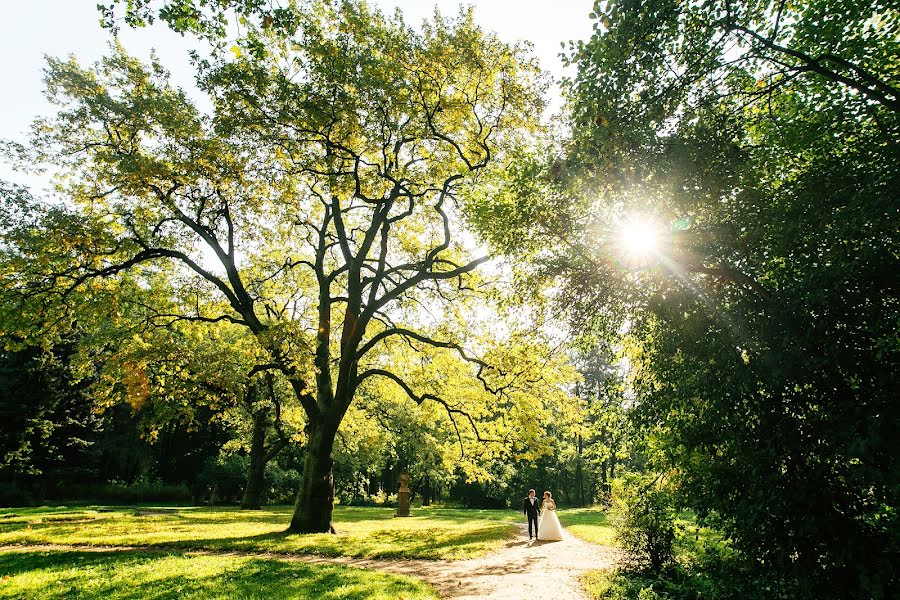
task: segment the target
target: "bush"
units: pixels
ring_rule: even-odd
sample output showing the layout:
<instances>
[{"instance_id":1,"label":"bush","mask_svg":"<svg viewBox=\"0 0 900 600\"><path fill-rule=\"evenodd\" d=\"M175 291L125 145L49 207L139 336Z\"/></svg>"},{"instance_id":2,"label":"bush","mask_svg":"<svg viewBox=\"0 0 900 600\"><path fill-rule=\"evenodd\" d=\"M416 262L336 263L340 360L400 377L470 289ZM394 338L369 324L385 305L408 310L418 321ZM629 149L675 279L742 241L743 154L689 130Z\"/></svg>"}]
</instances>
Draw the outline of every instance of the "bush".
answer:
<instances>
[{"instance_id":1,"label":"bush","mask_svg":"<svg viewBox=\"0 0 900 600\"><path fill-rule=\"evenodd\" d=\"M212 503L239 503L242 499L246 485L249 468L249 456L240 454L232 454L225 456L207 459L197 479L198 490L196 494L202 501ZM300 475L295 469L284 469L276 462L270 462L266 467L261 501L265 503L293 503L300 484Z\"/></svg>"},{"instance_id":2,"label":"bush","mask_svg":"<svg viewBox=\"0 0 900 600\"><path fill-rule=\"evenodd\" d=\"M299 472L293 469L283 469L277 462L273 462L267 465L265 473L265 487L263 497L264 502L279 504L288 504L293 502L298 492L301 478Z\"/></svg>"},{"instance_id":3,"label":"bush","mask_svg":"<svg viewBox=\"0 0 900 600\"><path fill-rule=\"evenodd\" d=\"M731 588L727 582L717 582L725 585L714 585L701 574L692 574L678 564L663 574L654 574L647 572L638 572L621 569L589 571L582 578L582 583L591 598L607 600L729 600L734 599L748 600L766 597L758 594L742 594Z\"/></svg>"},{"instance_id":4,"label":"bush","mask_svg":"<svg viewBox=\"0 0 900 600\"><path fill-rule=\"evenodd\" d=\"M360 495L354 498L349 499L346 504L347 506L368 507L397 507L397 494L392 494L388 495L383 490L370 495Z\"/></svg>"},{"instance_id":5,"label":"bush","mask_svg":"<svg viewBox=\"0 0 900 600\"><path fill-rule=\"evenodd\" d=\"M651 569L658 572L674 563L675 523L676 513L674 505L674 495L668 487L646 477L633 476L626 479L614 502L615 509L613 519L618 542L627 555L631 567L638 569Z\"/></svg>"},{"instance_id":6,"label":"bush","mask_svg":"<svg viewBox=\"0 0 900 600\"><path fill-rule=\"evenodd\" d=\"M616 511L613 517L619 541L629 556L620 569L587 572L582 581L591 598L607 600L776 600L799 597L797 591L758 572L753 563L717 531L697 524L693 515L687 512L680 514L683 524L676 521L674 493L671 488L656 485L654 480L632 475L616 482L613 494Z\"/></svg>"},{"instance_id":7,"label":"bush","mask_svg":"<svg viewBox=\"0 0 900 600\"><path fill-rule=\"evenodd\" d=\"M0 507L15 507L28 506L32 504L34 500L32 493L12 483L0 482Z\"/></svg>"},{"instance_id":8,"label":"bush","mask_svg":"<svg viewBox=\"0 0 900 600\"><path fill-rule=\"evenodd\" d=\"M211 457L206 460L197 478L200 500L213 504L218 503L237 503L241 501L246 483L247 475L249 468L249 458L244 455L233 454L221 457Z\"/></svg>"},{"instance_id":9,"label":"bush","mask_svg":"<svg viewBox=\"0 0 900 600\"><path fill-rule=\"evenodd\" d=\"M169 485L154 481L146 481L129 484L120 483L71 485L60 488L58 496L63 499L70 500L86 500L99 503L110 504L129 504L151 502L191 502L191 493L186 485Z\"/></svg>"}]
</instances>

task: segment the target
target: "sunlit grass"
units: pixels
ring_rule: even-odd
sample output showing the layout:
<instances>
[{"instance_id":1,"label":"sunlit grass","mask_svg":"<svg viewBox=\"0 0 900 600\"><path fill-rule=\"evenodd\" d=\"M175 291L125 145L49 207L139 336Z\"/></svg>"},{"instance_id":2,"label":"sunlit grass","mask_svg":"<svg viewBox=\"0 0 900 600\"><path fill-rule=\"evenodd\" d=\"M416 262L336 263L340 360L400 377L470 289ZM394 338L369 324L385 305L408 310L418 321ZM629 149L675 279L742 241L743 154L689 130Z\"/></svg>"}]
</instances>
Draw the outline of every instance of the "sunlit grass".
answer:
<instances>
[{"instance_id":1,"label":"sunlit grass","mask_svg":"<svg viewBox=\"0 0 900 600\"><path fill-rule=\"evenodd\" d=\"M588 508L568 509L559 511L559 517L562 524L571 534L585 541L602 545L615 546L615 532L607 513L601 508L592 507Z\"/></svg>"},{"instance_id":2,"label":"sunlit grass","mask_svg":"<svg viewBox=\"0 0 900 600\"><path fill-rule=\"evenodd\" d=\"M0 554L0 598L158 599L231 599L311 598L331 600L397 600L428 600L437 598L431 586L411 578L346 567L316 565L236 556L188 555L176 553L128 552L37 552L13 551Z\"/></svg>"},{"instance_id":3,"label":"sunlit grass","mask_svg":"<svg viewBox=\"0 0 900 600\"><path fill-rule=\"evenodd\" d=\"M593 600L631 600L639 597L641 591L645 586L645 581L639 577L613 569L592 570L583 574L580 579L583 589L589 598Z\"/></svg>"},{"instance_id":4,"label":"sunlit grass","mask_svg":"<svg viewBox=\"0 0 900 600\"><path fill-rule=\"evenodd\" d=\"M336 507L334 518L337 534L298 535L285 533L291 514L291 507L276 507L258 511L241 511L229 508L165 507L57 507L36 509L13 509L0 514L0 545L17 544L51 544L107 546L156 546L186 550L198 549L307 554L330 556L424 558L431 559L459 559L480 556L498 548L516 532L514 511L480 511L433 508L415 510L410 518L393 518L394 509L383 508Z\"/></svg>"},{"instance_id":5,"label":"sunlit grass","mask_svg":"<svg viewBox=\"0 0 900 600\"><path fill-rule=\"evenodd\" d=\"M719 552L729 553L730 549L722 534L718 531L698 524L696 515L692 511L686 510L681 512L676 520L677 533L675 550L680 562L687 564L695 562L708 548L713 547Z\"/></svg>"}]
</instances>

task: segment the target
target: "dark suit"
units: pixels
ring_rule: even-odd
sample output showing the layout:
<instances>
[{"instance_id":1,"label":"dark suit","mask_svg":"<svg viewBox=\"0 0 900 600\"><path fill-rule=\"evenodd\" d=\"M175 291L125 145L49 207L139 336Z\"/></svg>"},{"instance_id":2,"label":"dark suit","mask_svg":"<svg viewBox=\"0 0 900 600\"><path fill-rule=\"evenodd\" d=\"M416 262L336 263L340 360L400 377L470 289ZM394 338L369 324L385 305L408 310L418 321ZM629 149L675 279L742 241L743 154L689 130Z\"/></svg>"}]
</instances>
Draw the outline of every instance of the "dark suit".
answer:
<instances>
[{"instance_id":1,"label":"dark suit","mask_svg":"<svg viewBox=\"0 0 900 600\"><path fill-rule=\"evenodd\" d=\"M525 497L523 505L523 512L527 517L528 521L529 537L530 539L532 536L532 523L534 523L534 536L537 537L538 533L538 516L541 502L535 495L533 504L530 497Z\"/></svg>"}]
</instances>

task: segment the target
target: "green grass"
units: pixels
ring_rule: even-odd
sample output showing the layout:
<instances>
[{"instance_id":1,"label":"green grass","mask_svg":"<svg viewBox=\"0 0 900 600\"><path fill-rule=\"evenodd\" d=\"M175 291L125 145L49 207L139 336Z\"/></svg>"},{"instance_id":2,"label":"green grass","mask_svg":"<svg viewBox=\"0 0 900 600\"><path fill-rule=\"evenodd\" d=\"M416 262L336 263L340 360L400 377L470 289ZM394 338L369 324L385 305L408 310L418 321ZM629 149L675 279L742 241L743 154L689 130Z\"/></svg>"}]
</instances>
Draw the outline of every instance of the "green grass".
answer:
<instances>
[{"instance_id":1,"label":"green grass","mask_svg":"<svg viewBox=\"0 0 900 600\"><path fill-rule=\"evenodd\" d=\"M314 565L236 556L192 555L157 552L37 552L13 551L0 553L0 598L154 599L229 599L312 598L328 600L397 600L429 600L438 598L430 586L411 578L345 567Z\"/></svg>"},{"instance_id":2,"label":"green grass","mask_svg":"<svg viewBox=\"0 0 900 600\"><path fill-rule=\"evenodd\" d=\"M586 541L602 545L615 546L614 536L615 532L606 512L599 508L584 508L560 510L558 514L562 525L575 536Z\"/></svg>"},{"instance_id":3,"label":"green grass","mask_svg":"<svg viewBox=\"0 0 900 600\"><path fill-rule=\"evenodd\" d=\"M641 591L647 588L653 589L654 580L642 578L637 575L614 569L605 569L585 572L580 581L585 592L591 600L634 600L639 598ZM652 594L644 593L646 597L655 598Z\"/></svg>"},{"instance_id":4,"label":"green grass","mask_svg":"<svg viewBox=\"0 0 900 600\"><path fill-rule=\"evenodd\" d=\"M593 600L693 600L697 599L720 600L735 598L767 598L764 581L746 586L746 575L729 569L724 572L705 573L703 569L691 568L678 564L661 573L638 572L621 569L589 571L582 576L581 583L589 598Z\"/></svg>"},{"instance_id":5,"label":"green grass","mask_svg":"<svg viewBox=\"0 0 900 600\"><path fill-rule=\"evenodd\" d=\"M687 564L696 562L709 548L715 547L715 551L728 553L729 549L721 533L709 527L698 525L696 516L693 511L683 510L676 520L677 533L675 549L679 562Z\"/></svg>"},{"instance_id":6,"label":"green grass","mask_svg":"<svg viewBox=\"0 0 900 600\"><path fill-rule=\"evenodd\" d=\"M583 540L601 545L616 546L615 535L615 529L610 519L608 511L597 507L559 510L559 517L562 525L574 535ZM697 525L695 515L690 511L682 511L676 520L676 525L679 529L677 551L680 556L684 555L688 558L693 558L698 548L698 544L712 544L721 542L721 536L712 529Z\"/></svg>"},{"instance_id":7,"label":"green grass","mask_svg":"<svg viewBox=\"0 0 900 600\"><path fill-rule=\"evenodd\" d=\"M8 510L0 514L0 545L19 544L49 544L111 546L154 546L184 550L198 549L234 551L309 554L329 556L424 558L429 559L459 559L480 556L498 548L516 532L514 511L486 511L433 508L415 510L411 518L393 518L394 509L350 507L337 507L333 516L337 534L298 535L284 533L291 516L291 507L276 507L258 511L240 511L232 508L162 507L46 507Z\"/></svg>"},{"instance_id":8,"label":"green grass","mask_svg":"<svg viewBox=\"0 0 900 600\"><path fill-rule=\"evenodd\" d=\"M753 584L747 587L747 576L739 571L741 565L735 560L737 556L720 533L708 527L698 525L696 516L690 511L682 511L675 520L677 530L675 544L676 563L659 573L621 568L590 571L582 576L581 581L587 595L594 600L652 600L661 599L676 600L702 598L713 600L738 597L756 597ZM608 526L611 541L613 534L612 527ZM585 519L590 520L591 516L585 515Z\"/></svg>"}]
</instances>

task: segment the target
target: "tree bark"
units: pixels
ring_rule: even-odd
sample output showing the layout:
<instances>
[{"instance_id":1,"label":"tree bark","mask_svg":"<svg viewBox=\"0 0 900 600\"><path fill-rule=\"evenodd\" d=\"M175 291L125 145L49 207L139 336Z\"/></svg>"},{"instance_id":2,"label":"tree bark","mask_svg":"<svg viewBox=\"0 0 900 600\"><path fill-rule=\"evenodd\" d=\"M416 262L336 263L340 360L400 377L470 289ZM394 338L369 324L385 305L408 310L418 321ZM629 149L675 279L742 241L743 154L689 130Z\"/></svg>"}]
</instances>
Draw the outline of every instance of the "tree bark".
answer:
<instances>
[{"instance_id":1,"label":"tree bark","mask_svg":"<svg viewBox=\"0 0 900 600\"><path fill-rule=\"evenodd\" d=\"M430 479L426 476L423 481L422 492L423 506L431 506L431 486Z\"/></svg>"},{"instance_id":2,"label":"tree bark","mask_svg":"<svg viewBox=\"0 0 900 600\"><path fill-rule=\"evenodd\" d=\"M47 468L41 477L39 487L35 499L37 504L41 505L45 503L53 487L54 473L52 469Z\"/></svg>"},{"instance_id":3,"label":"tree bark","mask_svg":"<svg viewBox=\"0 0 900 600\"><path fill-rule=\"evenodd\" d=\"M575 476L576 480L577 503L579 507L585 506L583 476L583 439L580 433L577 437L577 446L578 452L577 457L576 472Z\"/></svg>"},{"instance_id":4,"label":"tree bark","mask_svg":"<svg viewBox=\"0 0 900 600\"><path fill-rule=\"evenodd\" d=\"M259 510L261 506L265 475L266 458L265 454L266 410L260 410L253 413L253 426L250 453L250 464L243 499L240 508L244 510Z\"/></svg>"},{"instance_id":5,"label":"tree bark","mask_svg":"<svg viewBox=\"0 0 900 600\"><path fill-rule=\"evenodd\" d=\"M264 381L257 381L251 384L248 394L248 406L251 410L252 428L250 451L250 462L244 494L240 509L257 510L261 508L265 483L265 466L280 453L290 443L281 429L281 416L280 405L275 395L271 374L267 374ZM260 398L265 392L266 386L271 400L274 404L274 425L279 437L266 446L266 433L269 422L268 418L271 408L263 407L253 412L254 400Z\"/></svg>"},{"instance_id":6,"label":"tree bark","mask_svg":"<svg viewBox=\"0 0 900 600\"><path fill-rule=\"evenodd\" d=\"M337 427L327 427L320 423L310 423L300 489L297 498L292 519L288 531L295 533L334 533L332 521L334 494L333 461L332 453Z\"/></svg>"}]
</instances>

